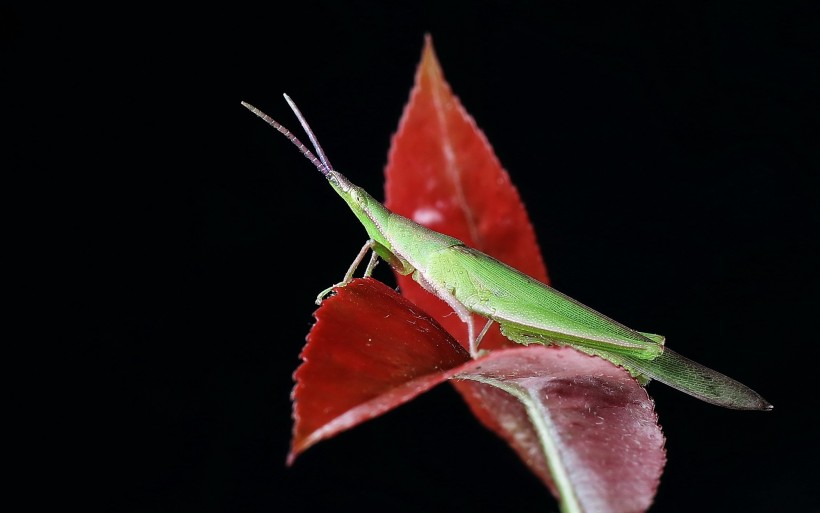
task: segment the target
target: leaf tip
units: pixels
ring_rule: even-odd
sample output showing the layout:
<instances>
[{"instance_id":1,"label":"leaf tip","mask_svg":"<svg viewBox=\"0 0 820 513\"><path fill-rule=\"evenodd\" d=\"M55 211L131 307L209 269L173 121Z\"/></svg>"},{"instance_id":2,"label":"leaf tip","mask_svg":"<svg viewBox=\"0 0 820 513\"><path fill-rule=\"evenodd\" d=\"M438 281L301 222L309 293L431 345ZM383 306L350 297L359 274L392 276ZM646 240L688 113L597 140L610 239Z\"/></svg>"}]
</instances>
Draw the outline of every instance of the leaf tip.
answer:
<instances>
[{"instance_id":1,"label":"leaf tip","mask_svg":"<svg viewBox=\"0 0 820 513\"><path fill-rule=\"evenodd\" d=\"M292 467L296 459L307 447L306 447L295 440L293 440L285 461L286 467Z\"/></svg>"},{"instance_id":2,"label":"leaf tip","mask_svg":"<svg viewBox=\"0 0 820 513\"><path fill-rule=\"evenodd\" d=\"M293 464L297 455L292 450L290 451L289 451L286 458L286 462L285 462L287 467L291 467Z\"/></svg>"}]
</instances>

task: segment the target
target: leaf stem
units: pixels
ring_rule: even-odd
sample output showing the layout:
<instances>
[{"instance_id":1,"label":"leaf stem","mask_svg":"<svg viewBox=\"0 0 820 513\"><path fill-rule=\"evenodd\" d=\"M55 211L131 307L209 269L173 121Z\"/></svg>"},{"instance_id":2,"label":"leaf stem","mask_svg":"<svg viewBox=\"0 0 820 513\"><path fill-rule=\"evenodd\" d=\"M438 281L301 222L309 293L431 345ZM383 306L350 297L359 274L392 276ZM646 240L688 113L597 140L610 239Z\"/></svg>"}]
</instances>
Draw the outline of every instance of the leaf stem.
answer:
<instances>
[{"instance_id":1,"label":"leaf stem","mask_svg":"<svg viewBox=\"0 0 820 513\"><path fill-rule=\"evenodd\" d=\"M546 456L547 464L560 496L560 506L562 513L585 513L580 503L563 462L560 451L554 437L556 430L549 413L539 400L522 387L494 379L475 375L462 375L461 379L467 379L493 386L510 394L520 401L525 408L536 432L543 450Z\"/></svg>"}]
</instances>

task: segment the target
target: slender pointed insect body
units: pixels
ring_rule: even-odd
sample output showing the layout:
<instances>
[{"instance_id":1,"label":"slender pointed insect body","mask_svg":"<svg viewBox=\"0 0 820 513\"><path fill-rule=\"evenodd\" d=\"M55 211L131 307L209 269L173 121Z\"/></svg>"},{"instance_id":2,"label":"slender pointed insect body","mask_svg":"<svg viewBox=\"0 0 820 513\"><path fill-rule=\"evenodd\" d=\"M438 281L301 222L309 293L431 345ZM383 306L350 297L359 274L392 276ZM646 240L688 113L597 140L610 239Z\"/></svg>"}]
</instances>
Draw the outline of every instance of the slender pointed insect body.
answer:
<instances>
[{"instance_id":1,"label":"slender pointed insect body","mask_svg":"<svg viewBox=\"0 0 820 513\"><path fill-rule=\"evenodd\" d=\"M284 95L312 142L318 157L283 126L246 102L241 103L287 137L323 174L348 205L367 231L369 239L338 286L347 284L369 248L375 253L364 274L369 277L378 255L402 275L410 275L427 290L446 302L468 327L471 354L477 357L479 340L487 328L476 334L472 314L477 314L499 324L503 334L513 342L567 345L581 351L601 357L625 368L644 382L654 379L707 402L734 409L769 410L772 406L758 394L741 383L679 355L664 346L664 337L631 329L548 286L450 236L431 230L391 211L332 167L312 131L293 101Z\"/></svg>"}]
</instances>

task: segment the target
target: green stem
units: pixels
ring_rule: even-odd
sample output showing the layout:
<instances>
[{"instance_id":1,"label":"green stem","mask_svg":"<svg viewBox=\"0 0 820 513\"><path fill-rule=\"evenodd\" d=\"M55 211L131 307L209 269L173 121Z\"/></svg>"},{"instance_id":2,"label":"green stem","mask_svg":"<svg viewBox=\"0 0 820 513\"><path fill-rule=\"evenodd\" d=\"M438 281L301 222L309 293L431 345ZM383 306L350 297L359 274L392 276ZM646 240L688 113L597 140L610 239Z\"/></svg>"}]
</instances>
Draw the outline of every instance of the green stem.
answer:
<instances>
[{"instance_id":1,"label":"green stem","mask_svg":"<svg viewBox=\"0 0 820 513\"><path fill-rule=\"evenodd\" d=\"M524 407L539 439L549 470L560 496L560 505L562 513L584 513L563 462L555 437L556 430L548 411L538 399L530 394L528 390L522 387L490 378L472 375L461 377L467 379L493 386L508 393L520 401Z\"/></svg>"}]
</instances>

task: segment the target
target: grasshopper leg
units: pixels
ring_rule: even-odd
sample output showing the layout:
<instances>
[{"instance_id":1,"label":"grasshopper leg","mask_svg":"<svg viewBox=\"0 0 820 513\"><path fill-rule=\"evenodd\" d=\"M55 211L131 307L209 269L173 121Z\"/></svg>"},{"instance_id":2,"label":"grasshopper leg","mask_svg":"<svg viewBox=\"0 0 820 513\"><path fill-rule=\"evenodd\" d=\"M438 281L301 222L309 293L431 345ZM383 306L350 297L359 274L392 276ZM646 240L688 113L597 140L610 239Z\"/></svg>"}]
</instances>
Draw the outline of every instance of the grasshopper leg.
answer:
<instances>
[{"instance_id":1,"label":"grasshopper leg","mask_svg":"<svg viewBox=\"0 0 820 513\"><path fill-rule=\"evenodd\" d=\"M342 281L331 286L321 292L316 299L316 304L320 305L325 297L335 288L345 286L352 281L354 273L361 263L368 251L372 249L374 245L374 239L368 239L359 252L346 273ZM365 277L369 277L378 261L378 255L374 252L373 252L364 274Z\"/></svg>"}]
</instances>

